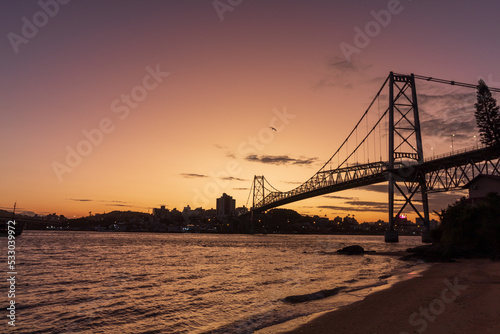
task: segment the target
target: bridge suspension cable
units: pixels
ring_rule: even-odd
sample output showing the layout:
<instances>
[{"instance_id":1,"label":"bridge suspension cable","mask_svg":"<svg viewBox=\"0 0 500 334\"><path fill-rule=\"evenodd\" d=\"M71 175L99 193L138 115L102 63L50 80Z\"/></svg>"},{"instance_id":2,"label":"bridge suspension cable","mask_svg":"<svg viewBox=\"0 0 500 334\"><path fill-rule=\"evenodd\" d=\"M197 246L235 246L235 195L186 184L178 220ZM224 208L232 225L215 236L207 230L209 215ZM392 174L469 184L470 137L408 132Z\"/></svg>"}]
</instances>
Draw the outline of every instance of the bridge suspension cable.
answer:
<instances>
[{"instance_id":1,"label":"bridge suspension cable","mask_svg":"<svg viewBox=\"0 0 500 334\"><path fill-rule=\"evenodd\" d=\"M272 189L266 188L265 188L266 190L271 191L271 189L277 192L281 192L281 191L277 189L269 183L269 182L265 177L264 180L266 184L267 182L267 185Z\"/></svg>"},{"instance_id":2,"label":"bridge suspension cable","mask_svg":"<svg viewBox=\"0 0 500 334\"><path fill-rule=\"evenodd\" d=\"M455 81L442 79L431 77L419 75L414 75L415 79L423 80L431 82L441 83L456 86L471 88L477 88L477 84L472 84ZM500 92L500 88L488 87L490 91L495 92Z\"/></svg>"},{"instance_id":3,"label":"bridge suspension cable","mask_svg":"<svg viewBox=\"0 0 500 334\"><path fill-rule=\"evenodd\" d=\"M250 206L248 206L251 195L252 195L255 182L252 182L252 185L250 189L246 204L245 206L248 208Z\"/></svg>"},{"instance_id":4,"label":"bridge suspension cable","mask_svg":"<svg viewBox=\"0 0 500 334\"><path fill-rule=\"evenodd\" d=\"M361 117L347 137L336 151L320 169L320 172L325 170L325 169L331 162L335 156L340 155L341 150L346 146L346 151L348 152L348 141L352 136L357 134L357 130L360 125L367 115L369 111L375 102L378 99L389 80L388 76L379 90ZM347 153L347 158L342 161L342 162L338 164L337 168L339 168L346 163L348 163L348 159L357 151L361 144L365 142L368 135L372 133L377 126L387 113L387 110L386 110L362 141L358 144L357 139L356 142L355 149L350 153L352 154Z\"/></svg>"}]
</instances>

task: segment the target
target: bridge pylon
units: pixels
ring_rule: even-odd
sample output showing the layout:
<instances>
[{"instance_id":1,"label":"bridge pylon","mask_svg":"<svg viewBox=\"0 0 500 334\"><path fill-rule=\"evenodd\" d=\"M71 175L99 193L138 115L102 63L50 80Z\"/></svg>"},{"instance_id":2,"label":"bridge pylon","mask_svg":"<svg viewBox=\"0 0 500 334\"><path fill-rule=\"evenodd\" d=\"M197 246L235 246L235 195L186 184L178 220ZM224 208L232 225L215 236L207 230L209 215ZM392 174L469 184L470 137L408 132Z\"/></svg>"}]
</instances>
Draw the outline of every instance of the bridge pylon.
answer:
<instances>
[{"instance_id":1,"label":"bridge pylon","mask_svg":"<svg viewBox=\"0 0 500 334\"><path fill-rule=\"evenodd\" d=\"M252 199L251 218L251 233L254 233L255 227L255 210L256 206L263 206L265 203L265 177L263 176L254 175L254 179L252 187L253 191Z\"/></svg>"},{"instance_id":2,"label":"bridge pylon","mask_svg":"<svg viewBox=\"0 0 500 334\"><path fill-rule=\"evenodd\" d=\"M254 177L253 186L253 200L252 207L255 208L257 204L259 204L264 205L265 197L265 178L262 174L262 176L255 175Z\"/></svg>"},{"instance_id":3,"label":"bridge pylon","mask_svg":"<svg viewBox=\"0 0 500 334\"><path fill-rule=\"evenodd\" d=\"M406 168L395 168L395 161L400 162L407 160L416 160L419 164L424 162L423 149L416 90L414 75L402 75L391 72L389 79L389 100L388 141L389 147L388 176L388 185L389 219L390 227L385 236L385 242L398 242L398 234L394 228L401 213L409 205L424 222L425 227L422 236L423 242L429 242L429 210L425 176L420 173L410 166ZM404 197L404 202L395 215L395 189ZM414 195L421 192L421 211L416 207Z\"/></svg>"}]
</instances>

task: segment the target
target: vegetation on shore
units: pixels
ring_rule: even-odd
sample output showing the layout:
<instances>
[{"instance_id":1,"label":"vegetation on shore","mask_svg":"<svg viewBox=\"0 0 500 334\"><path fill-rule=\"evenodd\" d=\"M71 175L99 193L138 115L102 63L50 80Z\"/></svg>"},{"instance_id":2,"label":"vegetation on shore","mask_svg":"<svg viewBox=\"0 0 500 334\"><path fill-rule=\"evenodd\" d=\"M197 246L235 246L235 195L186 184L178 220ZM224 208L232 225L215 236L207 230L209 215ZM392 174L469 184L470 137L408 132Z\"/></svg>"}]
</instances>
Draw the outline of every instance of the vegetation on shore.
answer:
<instances>
[{"instance_id":1,"label":"vegetation on shore","mask_svg":"<svg viewBox=\"0 0 500 334\"><path fill-rule=\"evenodd\" d=\"M471 252L479 254L500 254L500 195L491 193L485 198L479 201L471 201L464 198L451 205L441 213L441 225L435 233L435 237L439 238L440 243L446 245L452 245L467 252Z\"/></svg>"},{"instance_id":2,"label":"vegetation on shore","mask_svg":"<svg viewBox=\"0 0 500 334\"><path fill-rule=\"evenodd\" d=\"M447 208L440 213L441 223L439 227L435 230L431 231L431 237L433 240L433 244L416 247L408 250L412 255L405 257L410 259L415 257L423 259L430 262L443 261L450 261L456 258L481 257L489 257L495 259L500 259L500 195L493 193L478 201L472 201L464 197Z\"/></svg>"}]
</instances>

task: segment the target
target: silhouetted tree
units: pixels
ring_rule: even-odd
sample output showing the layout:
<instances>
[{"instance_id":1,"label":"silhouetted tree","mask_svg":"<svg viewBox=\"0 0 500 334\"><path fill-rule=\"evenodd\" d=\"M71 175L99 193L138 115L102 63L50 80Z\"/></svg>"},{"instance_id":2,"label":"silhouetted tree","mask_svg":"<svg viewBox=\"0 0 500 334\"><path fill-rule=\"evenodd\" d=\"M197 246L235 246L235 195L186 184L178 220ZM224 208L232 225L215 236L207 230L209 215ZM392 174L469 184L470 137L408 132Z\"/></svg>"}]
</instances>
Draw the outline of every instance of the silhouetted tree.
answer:
<instances>
[{"instance_id":1,"label":"silhouetted tree","mask_svg":"<svg viewBox=\"0 0 500 334\"><path fill-rule=\"evenodd\" d=\"M444 244L457 246L464 250L489 254L494 255L500 255L500 225L498 221L500 214L500 195L492 193L481 201L476 203L472 203L463 198L451 205L440 214L441 224L438 230L441 230L442 236L440 241Z\"/></svg>"},{"instance_id":2,"label":"silhouetted tree","mask_svg":"<svg viewBox=\"0 0 500 334\"><path fill-rule=\"evenodd\" d=\"M478 81L477 92L477 101L474 105L476 109L475 114L476 121L478 126L481 138L481 142L489 146L496 144L500 144L500 121L499 106L497 106L497 101L493 98L489 89L482 79Z\"/></svg>"}]
</instances>

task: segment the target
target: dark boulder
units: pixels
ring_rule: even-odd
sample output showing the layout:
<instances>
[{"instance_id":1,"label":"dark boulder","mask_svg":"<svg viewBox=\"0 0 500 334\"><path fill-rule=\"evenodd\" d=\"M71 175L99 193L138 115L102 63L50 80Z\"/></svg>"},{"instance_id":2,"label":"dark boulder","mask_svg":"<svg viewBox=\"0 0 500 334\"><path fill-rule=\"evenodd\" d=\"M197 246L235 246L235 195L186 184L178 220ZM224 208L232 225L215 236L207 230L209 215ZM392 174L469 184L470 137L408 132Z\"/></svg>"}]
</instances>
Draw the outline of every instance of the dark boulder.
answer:
<instances>
[{"instance_id":1,"label":"dark boulder","mask_svg":"<svg viewBox=\"0 0 500 334\"><path fill-rule=\"evenodd\" d=\"M364 248L358 245L351 245L353 246L348 246L338 250L337 253L347 255L357 255L364 254L365 252Z\"/></svg>"}]
</instances>

